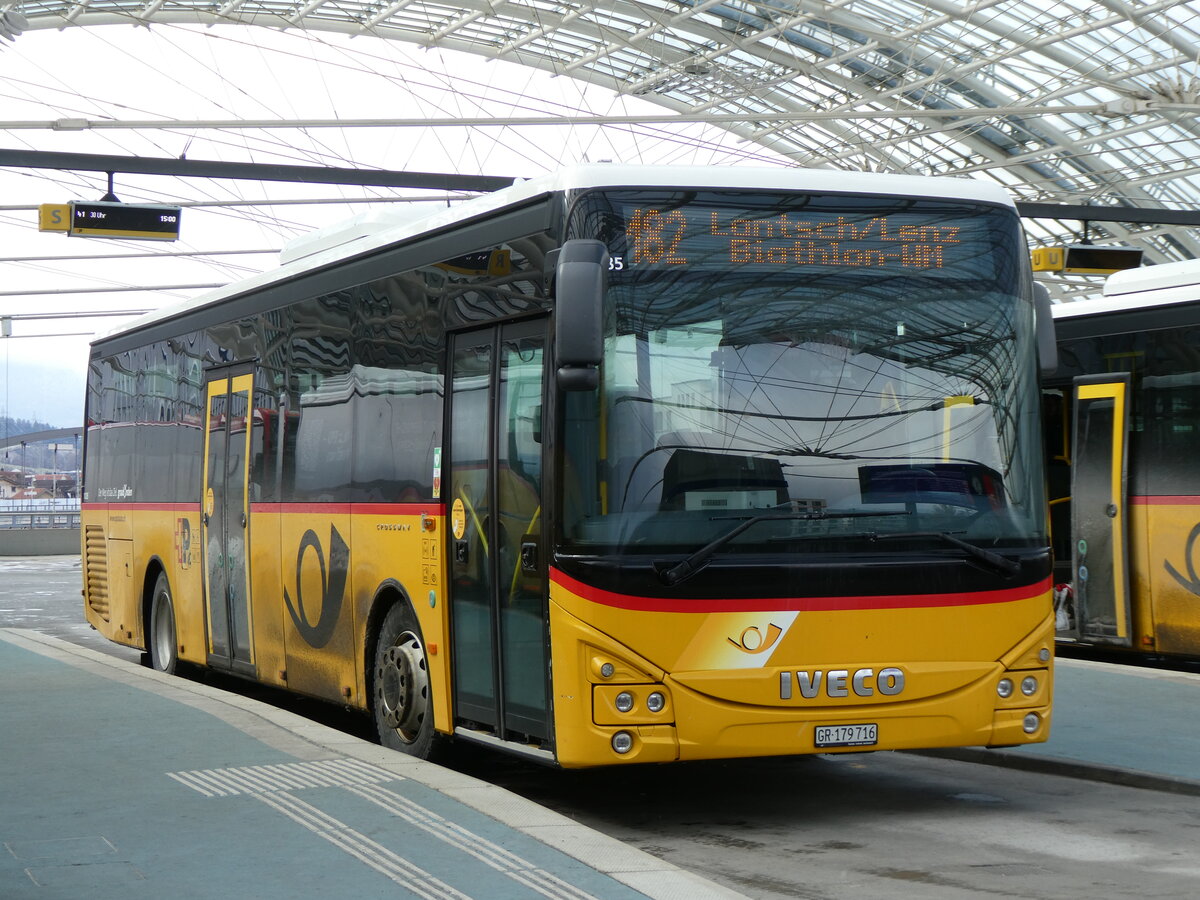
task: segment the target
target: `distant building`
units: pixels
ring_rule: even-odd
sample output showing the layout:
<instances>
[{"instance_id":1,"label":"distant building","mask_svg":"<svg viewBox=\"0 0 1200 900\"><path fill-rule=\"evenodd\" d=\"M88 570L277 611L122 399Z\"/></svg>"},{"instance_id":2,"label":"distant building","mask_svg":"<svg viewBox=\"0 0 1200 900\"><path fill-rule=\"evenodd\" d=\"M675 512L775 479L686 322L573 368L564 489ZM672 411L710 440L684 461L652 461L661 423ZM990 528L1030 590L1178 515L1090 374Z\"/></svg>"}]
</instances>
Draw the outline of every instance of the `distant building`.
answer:
<instances>
[{"instance_id":1,"label":"distant building","mask_svg":"<svg viewBox=\"0 0 1200 900\"><path fill-rule=\"evenodd\" d=\"M65 498L76 496L76 473L60 473L37 474L32 477L32 485L50 497Z\"/></svg>"},{"instance_id":2,"label":"distant building","mask_svg":"<svg viewBox=\"0 0 1200 900\"><path fill-rule=\"evenodd\" d=\"M21 474L16 472L6 471L0 471L0 499L13 499L26 488L26 478Z\"/></svg>"},{"instance_id":3,"label":"distant building","mask_svg":"<svg viewBox=\"0 0 1200 900\"><path fill-rule=\"evenodd\" d=\"M48 500L53 499L53 495L50 491L35 487L28 487L20 490L14 495L12 499L21 500Z\"/></svg>"}]
</instances>

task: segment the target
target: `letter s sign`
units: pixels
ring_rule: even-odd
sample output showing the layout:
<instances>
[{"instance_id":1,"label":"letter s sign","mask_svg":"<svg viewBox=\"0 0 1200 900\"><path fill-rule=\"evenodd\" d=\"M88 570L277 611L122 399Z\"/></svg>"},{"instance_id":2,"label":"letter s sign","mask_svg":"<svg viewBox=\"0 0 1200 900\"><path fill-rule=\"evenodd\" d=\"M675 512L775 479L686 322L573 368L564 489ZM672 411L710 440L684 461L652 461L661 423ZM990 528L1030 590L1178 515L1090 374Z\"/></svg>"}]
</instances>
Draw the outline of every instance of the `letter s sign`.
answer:
<instances>
[{"instance_id":1,"label":"letter s sign","mask_svg":"<svg viewBox=\"0 0 1200 900\"><path fill-rule=\"evenodd\" d=\"M68 204L41 204L39 208L39 231L55 231L68 232L70 228L70 212Z\"/></svg>"}]
</instances>

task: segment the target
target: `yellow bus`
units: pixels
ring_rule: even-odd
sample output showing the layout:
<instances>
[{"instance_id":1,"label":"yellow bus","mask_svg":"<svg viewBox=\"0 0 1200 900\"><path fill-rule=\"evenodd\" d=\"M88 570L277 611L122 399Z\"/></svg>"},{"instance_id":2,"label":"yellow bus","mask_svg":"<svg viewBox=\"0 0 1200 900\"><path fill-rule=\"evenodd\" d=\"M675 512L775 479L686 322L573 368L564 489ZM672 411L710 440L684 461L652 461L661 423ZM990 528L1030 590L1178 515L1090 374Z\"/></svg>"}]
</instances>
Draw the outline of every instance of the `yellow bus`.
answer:
<instances>
[{"instance_id":1,"label":"yellow bus","mask_svg":"<svg viewBox=\"0 0 1200 900\"><path fill-rule=\"evenodd\" d=\"M1102 297L1053 307L1060 355L1058 372L1046 381L1047 457L1056 563L1056 601L1059 641L1143 654L1200 658L1200 579L1197 575L1197 539L1200 535L1200 465L1195 461L1200 418L1200 261L1191 260L1119 272L1107 278Z\"/></svg>"},{"instance_id":2,"label":"yellow bus","mask_svg":"<svg viewBox=\"0 0 1200 900\"><path fill-rule=\"evenodd\" d=\"M637 167L576 166L415 220L365 217L286 247L279 268L146 318L93 343L88 391L83 520L87 619L111 640L145 649L148 664L169 672L182 660L365 711L387 747L426 757L453 736L569 767L710 758L1045 741L1050 725L1054 632L1037 373L1052 322L1037 307L1016 208L1004 192L979 182L789 169Z\"/></svg>"}]
</instances>

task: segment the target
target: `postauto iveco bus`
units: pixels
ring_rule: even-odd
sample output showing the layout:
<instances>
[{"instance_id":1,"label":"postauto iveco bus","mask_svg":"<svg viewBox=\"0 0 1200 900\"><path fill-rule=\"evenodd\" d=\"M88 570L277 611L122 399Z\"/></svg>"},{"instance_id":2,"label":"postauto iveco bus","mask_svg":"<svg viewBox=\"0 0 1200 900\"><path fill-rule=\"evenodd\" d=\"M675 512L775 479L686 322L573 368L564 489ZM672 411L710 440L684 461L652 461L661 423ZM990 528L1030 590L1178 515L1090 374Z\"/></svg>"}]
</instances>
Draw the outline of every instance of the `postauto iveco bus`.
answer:
<instances>
[{"instance_id":1,"label":"postauto iveco bus","mask_svg":"<svg viewBox=\"0 0 1200 900\"><path fill-rule=\"evenodd\" d=\"M608 166L572 168L405 223L365 219L293 244L277 270L219 290L94 342L88 388L83 541L88 621L112 640L144 649L151 665L170 672L178 661L219 669L369 712L385 745L426 756L449 736L486 742L568 767L707 758L1044 741L1049 728L1054 630L1038 397L1038 320L1019 220L1007 195L983 183L823 171Z\"/></svg>"},{"instance_id":2,"label":"postauto iveco bus","mask_svg":"<svg viewBox=\"0 0 1200 900\"><path fill-rule=\"evenodd\" d=\"M1196 569L1196 543L1200 533L1200 470L1195 441L1200 430L1200 365L1196 351L1200 334L1200 260L1189 260L1118 272L1106 280L1102 297L1054 306L1060 367L1045 383L1049 480L1056 563L1059 640L1122 652L1186 658L1200 658L1200 582Z\"/></svg>"}]
</instances>

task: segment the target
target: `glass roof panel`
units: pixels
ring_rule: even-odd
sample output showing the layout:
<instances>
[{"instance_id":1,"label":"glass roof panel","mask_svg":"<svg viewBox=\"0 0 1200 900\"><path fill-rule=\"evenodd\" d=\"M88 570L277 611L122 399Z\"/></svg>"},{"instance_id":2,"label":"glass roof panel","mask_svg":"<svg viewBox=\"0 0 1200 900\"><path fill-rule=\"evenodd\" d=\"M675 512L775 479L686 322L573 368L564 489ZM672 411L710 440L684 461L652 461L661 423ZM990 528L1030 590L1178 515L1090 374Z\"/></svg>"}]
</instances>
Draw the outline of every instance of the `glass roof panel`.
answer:
<instances>
[{"instance_id":1,"label":"glass roof panel","mask_svg":"<svg viewBox=\"0 0 1200 900\"><path fill-rule=\"evenodd\" d=\"M183 0L20 0L7 6L25 16L32 30L118 23L244 23L287 29L373 35L426 47L465 51L564 75L658 104L669 114L706 113L735 137L799 165L819 165L995 179L1024 200L1200 209L1200 0L614 0L602 3L546 0L449 4L426 0L298 2ZM1200 255L1200 231L1191 227L1097 225L1093 233L1139 243L1154 262ZM1079 230L1079 222L1040 221L1028 228L1034 241L1057 242ZM667 121L640 125L667 136L692 134L690 125Z\"/></svg>"}]
</instances>

